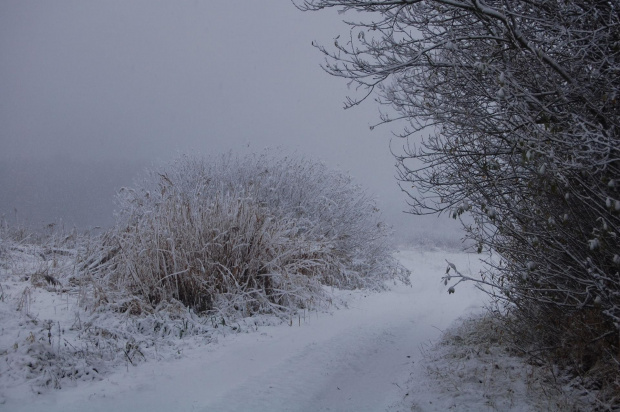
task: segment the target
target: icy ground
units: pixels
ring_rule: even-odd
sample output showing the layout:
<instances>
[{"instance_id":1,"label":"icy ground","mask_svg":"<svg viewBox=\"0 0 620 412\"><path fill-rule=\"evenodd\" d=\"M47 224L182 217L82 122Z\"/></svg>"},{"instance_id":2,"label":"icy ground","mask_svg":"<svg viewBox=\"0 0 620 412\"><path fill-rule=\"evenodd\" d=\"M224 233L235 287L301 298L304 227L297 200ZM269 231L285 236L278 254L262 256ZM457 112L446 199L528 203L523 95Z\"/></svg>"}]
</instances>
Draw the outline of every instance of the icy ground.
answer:
<instances>
[{"instance_id":1,"label":"icy ground","mask_svg":"<svg viewBox=\"0 0 620 412\"><path fill-rule=\"evenodd\" d=\"M61 389L41 390L26 380L10 377L19 375L7 365L0 366L0 411L133 411L446 411L507 411L570 410L564 394L545 391L538 372L520 359L504 353L490 342L470 336L472 331L462 319L480 312L484 296L470 285L461 285L454 295L449 295L440 280L449 259L464 273L475 271L480 265L475 255L442 251L402 250L397 256L412 272L412 287L397 285L383 293L339 292L345 307L325 313L308 313L276 326L258 326L254 331L220 334L201 345L197 339L186 339L186 343L158 347L159 362L151 358L133 365L128 362L107 373L91 372L95 379L84 379L85 371L70 385L63 383ZM24 321L10 321L6 308L19 305L40 322L49 317L56 323L75 323L74 306L78 299L31 285L27 294L16 283L6 284L0 304L4 306L0 355L7 364L19 350L9 345L26 345L38 336L29 332L17 333L13 329L25 325ZM49 339L53 347L55 336L52 324ZM452 325L439 344L443 332Z\"/></svg>"}]
</instances>

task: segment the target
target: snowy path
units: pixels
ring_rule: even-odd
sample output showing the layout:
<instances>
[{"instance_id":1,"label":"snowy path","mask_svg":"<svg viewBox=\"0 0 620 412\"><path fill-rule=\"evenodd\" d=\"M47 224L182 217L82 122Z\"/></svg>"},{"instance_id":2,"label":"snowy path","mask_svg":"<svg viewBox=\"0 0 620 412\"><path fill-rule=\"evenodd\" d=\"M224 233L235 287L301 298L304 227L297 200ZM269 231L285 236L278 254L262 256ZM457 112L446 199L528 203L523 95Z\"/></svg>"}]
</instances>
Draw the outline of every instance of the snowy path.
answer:
<instances>
[{"instance_id":1,"label":"snowy path","mask_svg":"<svg viewBox=\"0 0 620 412\"><path fill-rule=\"evenodd\" d=\"M152 362L122 370L99 382L82 384L75 388L67 388L15 405L0 405L16 411L43 410L48 411L215 411L370 411L399 410L395 405L404 397L403 386L413 373L422 373L414 367L421 356L420 347L439 337L441 331L458 317L478 308L481 296L471 285L462 285L455 295L448 295L439 280L445 269L445 257L454 262L460 270L476 269L479 265L475 256L442 252L402 251L399 256L403 263L413 271L412 279L413 287L396 286L390 292L355 296L350 301L348 309L334 311L333 315L319 314L300 321L295 319L292 327L285 325L259 328L258 332L220 337L218 344L185 350L181 359L156 363Z\"/></svg>"}]
</instances>

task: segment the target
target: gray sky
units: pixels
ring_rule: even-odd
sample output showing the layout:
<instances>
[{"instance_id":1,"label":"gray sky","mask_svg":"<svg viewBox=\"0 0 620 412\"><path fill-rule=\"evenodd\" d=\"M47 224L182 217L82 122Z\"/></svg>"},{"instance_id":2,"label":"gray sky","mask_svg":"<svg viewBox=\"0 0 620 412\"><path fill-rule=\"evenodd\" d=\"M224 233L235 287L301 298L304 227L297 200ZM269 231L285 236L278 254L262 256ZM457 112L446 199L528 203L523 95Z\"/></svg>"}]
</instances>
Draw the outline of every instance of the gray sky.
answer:
<instances>
[{"instance_id":1,"label":"gray sky","mask_svg":"<svg viewBox=\"0 0 620 412\"><path fill-rule=\"evenodd\" d=\"M319 158L333 168L345 170L380 197L387 220L405 231L418 231L445 224L446 218L422 220L400 214L407 206L394 177L394 160L389 152L390 128L384 127L371 132L368 126L378 119L378 110L373 101L352 110L341 110L347 91L345 80L332 78L321 70L322 55L310 45L313 40L329 45L336 35L347 31L335 9L317 13L301 13L288 0L272 0L236 2L228 0L172 1L3 0L0 5L0 214L18 215L23 219L44 221L58 218L82 226L112 223L112 196L117 187L131 184L132 176L146 164L166 162L180 153L212 154L227 151L260 151L266 147L280 147Z\"/></svg>"}]
</instances>

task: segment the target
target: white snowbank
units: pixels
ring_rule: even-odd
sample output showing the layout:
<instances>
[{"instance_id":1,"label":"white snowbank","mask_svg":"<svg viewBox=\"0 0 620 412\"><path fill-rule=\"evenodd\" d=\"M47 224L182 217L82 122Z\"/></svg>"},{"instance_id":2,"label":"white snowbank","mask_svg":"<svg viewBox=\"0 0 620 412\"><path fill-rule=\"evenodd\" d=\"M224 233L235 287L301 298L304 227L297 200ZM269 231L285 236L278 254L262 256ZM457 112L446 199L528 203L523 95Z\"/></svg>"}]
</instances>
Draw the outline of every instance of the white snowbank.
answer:
<instances>
[{"instance_id":1,"label":"white snowbank","mask_svg":"<svg viewBox=\"0 0 620 412\"><path fill-rule=\"evenodd\" d=\"M247 323L239 326L234 334L230 328L221 328L202 342L196 336L177 340L169 344L140 347L147 360L133 365L127 360L111 372L102 360L101 370L87 372L78 367L75 379L61 381L62 389L45 390L10 370L9 359L16 366L21 356L32 356L30 352L19 352L20 345L29 346L28 339L48 339L40 333L42 323L51 319L51 345L62 346L81 313L77 306L79 298L50 288L34 288L14 274L3 284L4 297L0 304L2 319L0 397L0 409L10 411L232 411L364 411L515 410L532 410L526 395L495 396L494 401L501 409L493 409L488 396L491 391L488 384L468 388L465 396L462 390L450 390L451 376L440 377L442 371L460 373L446 357L456 350L435 352L430 350L446 328L459 317L479 313L484 296L471 285L462 284L454 295L448 295L440 279L445 270L445 259L451 260L462 272L476 271L480 264L476 256L453 252L410 250L399 252L398 257L412 272L412 287L396 284L388 292L334 291L335 301L346 307L326 313L305 313L283 324L249 327ZM9 313L21 296L28 296L28 315ZM499 381L524 388L519 376L511 375L509 380ZM474 360L462 375L483 367L483 363ZM70 369L71 365L62 363L81 361L59 358L60 367ZM513 359L508 366L519 363Z\"/></svg>"}]
</instances>

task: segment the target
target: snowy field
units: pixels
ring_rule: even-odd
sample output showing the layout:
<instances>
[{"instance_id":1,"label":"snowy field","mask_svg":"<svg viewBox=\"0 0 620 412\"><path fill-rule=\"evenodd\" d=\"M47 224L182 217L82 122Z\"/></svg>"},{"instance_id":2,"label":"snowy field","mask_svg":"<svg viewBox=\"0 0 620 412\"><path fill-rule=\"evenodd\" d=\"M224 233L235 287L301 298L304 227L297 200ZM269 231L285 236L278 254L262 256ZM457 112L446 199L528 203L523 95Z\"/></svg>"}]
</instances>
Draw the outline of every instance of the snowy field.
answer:
<instances>
[{"instance_id":1,"label":"snowy field","mask_svg":"<svg viewBox=\"0 0 620 412\"><path fill-rule=\"evenodd\" d=\"M236 326L214 329L207 338L194 336L166 340L162 343L143 343L140 339L125 341L120 359L111 357L107 368L102 356L101 365L60 355L68 345L77 345L76 337L86 329L79 322L86 322L88 308L79 308L79 288L68 290L41 279L39 287L23 275L28 271L28 253L14 254L11 262L4 262L0 308L1 331L0 346L0 410L5 411L320 411L522 411L579 409L560 390L553 392L544 382L544 373L508 353L478 330L480 323L462 320L481 313L485 296L471 285L463 284L450 296L440 281L448 259L464 273L474 272L481 266L476 255L436 250L430 251L412 249L400 251L396 256L412 273L411 286L392 284L389 291L378 293L334 291L334 303L330 310L306 313L280 323L263 319L255 326L247 319ZM40 366L44 373L38 373L32 359L46 358L41 353L65 365L56 366L70 371L75 364L74 376L57 381L42 382L53 362Z\"/></svg>"}]
</instances>

